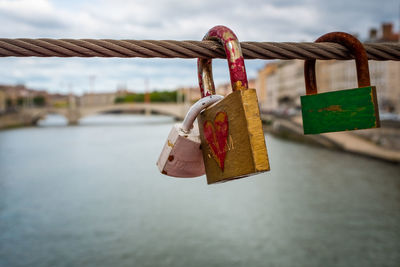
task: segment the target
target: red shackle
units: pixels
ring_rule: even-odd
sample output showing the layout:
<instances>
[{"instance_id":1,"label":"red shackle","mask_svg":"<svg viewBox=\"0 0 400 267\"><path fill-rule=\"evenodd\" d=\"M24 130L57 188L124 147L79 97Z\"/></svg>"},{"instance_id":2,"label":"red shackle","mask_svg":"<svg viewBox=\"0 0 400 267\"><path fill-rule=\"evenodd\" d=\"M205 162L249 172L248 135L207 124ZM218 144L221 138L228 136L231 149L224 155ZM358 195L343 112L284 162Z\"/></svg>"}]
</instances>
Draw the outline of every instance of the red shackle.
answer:
<instances>
[{"instance_id":1,"label":"red shackle","mask_svg":"<svg viewBox=\"0 0 400 267\"><path fill-rule=\"evenodd\" d=\"M225 54L226 54L229 68L231 83L233 91L248 89L248 84L244 61L239 41L234 33L227 27L219 25L212 28L208 32L204 37L203 40L215 40L219 42L224 46ZM215 87L212 74L212 59L198 59L198 75L199 85L201 93L201 97L204 97L208 95L215 94Z\"/></svg>"}]
</instances>

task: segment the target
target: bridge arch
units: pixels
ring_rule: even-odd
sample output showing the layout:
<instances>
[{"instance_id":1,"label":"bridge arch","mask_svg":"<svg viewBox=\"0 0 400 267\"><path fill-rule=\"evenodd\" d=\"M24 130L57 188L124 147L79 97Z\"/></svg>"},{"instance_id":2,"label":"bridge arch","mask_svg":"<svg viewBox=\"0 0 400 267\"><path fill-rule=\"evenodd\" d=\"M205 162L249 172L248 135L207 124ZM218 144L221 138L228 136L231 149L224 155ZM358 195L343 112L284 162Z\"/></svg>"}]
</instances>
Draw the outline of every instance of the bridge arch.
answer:
<instances>
[{"instance_id":1,"label":"bridge arch","mask_svg":"<svg viewBox=\"0 0 400 267\"><path fill-rule=\"evenodd\" d=\"M126 104L119 104L103 106L91 106L77 107L73 109L69 108L48 108L46 113L51 113L58 114L64 116L68 120L68 124L73 125L78 123L81 118L97 114L105 113L109 113L119 111L127 111L140 113L145 114L157 114L171 116L175 119L179 120L183 119L187 112L189 108L189 106L185 104L169 103L130 103Z\"/></svg>"}]
</instances>

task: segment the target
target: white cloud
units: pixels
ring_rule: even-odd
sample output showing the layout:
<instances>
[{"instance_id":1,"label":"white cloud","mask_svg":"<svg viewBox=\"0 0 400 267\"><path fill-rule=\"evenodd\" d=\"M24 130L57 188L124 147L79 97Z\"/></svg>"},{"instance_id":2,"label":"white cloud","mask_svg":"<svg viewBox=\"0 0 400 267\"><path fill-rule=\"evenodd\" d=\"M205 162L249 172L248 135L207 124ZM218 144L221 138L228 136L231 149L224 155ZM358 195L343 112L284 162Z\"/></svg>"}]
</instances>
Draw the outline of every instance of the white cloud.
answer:
<instances>
[{"instance_id":1,"label":"white cloud","mask_svg":"<svg viewBox=\"0 0 400 267\"><path fill-rule=\"evenodd\" d=\"M237 1L215 1L207 0L197 1L117 0L111 1L99 0L83 1L17 0L0 0L0 37L7 38L25 37L30 38L46 37L53 38L91 38L200 40L211 27L220 24L231 27L242 41L312 41L322 34L334 30L358 32L364 36L370 26L378 27L382 21L397 21L398 2L394 0L378 1L355 1L277 0L267 1L259 0ZM83 93L89 85L88 75L96 75L96 91L112 91L119 84L127 84L131 89L143 90L144 78L149 78L152 88L172 88L185 85L192 86L197 84L195 60L167 59L74 59L56 58L47 59L39 58L1 58L0 63L0 83L15 83L24 82L29 86L48 89L52 91L69 90L67 85L72 83L74 92ZM226 62L218 59L214 67L214 75L216 83L228 81ZM253 77L265 61L255 60L246 62L249 77Z\"/></svg>"}]
</instances>

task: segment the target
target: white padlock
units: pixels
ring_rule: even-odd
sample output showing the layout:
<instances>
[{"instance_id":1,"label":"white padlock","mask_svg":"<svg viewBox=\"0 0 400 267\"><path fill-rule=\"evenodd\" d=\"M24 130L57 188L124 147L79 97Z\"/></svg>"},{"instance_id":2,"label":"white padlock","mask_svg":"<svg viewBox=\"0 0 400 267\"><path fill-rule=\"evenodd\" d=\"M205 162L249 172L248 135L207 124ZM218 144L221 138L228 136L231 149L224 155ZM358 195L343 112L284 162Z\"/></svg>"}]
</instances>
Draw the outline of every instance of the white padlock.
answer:
<instances>
[{"instance_id":1,"label":"white padlock","mask_svg":"<svg viewBox=\"0 0 400 267\"><path fill-rule=\"evenodd\" d=\"M217 95L209 95L196 102L189 110L182 124L179 123L174 125L163 148L158 160L157 165L161 173L170 176L184 178L197 177L205 174L205 171L202 152L200 146L201 142L197 123L193 124L195 120L202 110L214 103L218 102L219 100L223 99L223 96Z\"/></svg>"}]
</instances>

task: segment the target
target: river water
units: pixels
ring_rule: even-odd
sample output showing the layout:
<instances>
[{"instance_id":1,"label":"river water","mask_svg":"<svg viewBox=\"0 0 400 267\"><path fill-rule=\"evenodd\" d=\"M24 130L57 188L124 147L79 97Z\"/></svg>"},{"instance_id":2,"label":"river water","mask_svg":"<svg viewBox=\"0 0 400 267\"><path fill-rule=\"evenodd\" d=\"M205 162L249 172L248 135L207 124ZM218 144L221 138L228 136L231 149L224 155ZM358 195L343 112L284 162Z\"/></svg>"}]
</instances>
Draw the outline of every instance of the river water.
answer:
<instances>
[{"instance_id":1,"label":"river water","mask_svg":"<svg viewBox=\"0 0 400 267\"><path fill-rule=\"evenodd\" d=\"M51 116L38 127L0 131L0 266L265 266L400 266L400 166L357 156L296 143L265 135L271 166L271 172L216 185L207 185L205 177L190 179L174 179L160 174L155 163L173 122L171 118L160 116L103 115L83 119L80 126L66 127L63 118Z\"/></svg>"}]
</instances>

